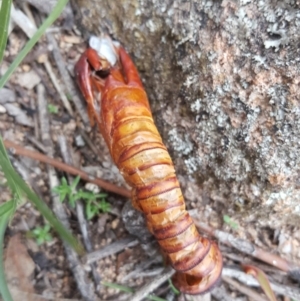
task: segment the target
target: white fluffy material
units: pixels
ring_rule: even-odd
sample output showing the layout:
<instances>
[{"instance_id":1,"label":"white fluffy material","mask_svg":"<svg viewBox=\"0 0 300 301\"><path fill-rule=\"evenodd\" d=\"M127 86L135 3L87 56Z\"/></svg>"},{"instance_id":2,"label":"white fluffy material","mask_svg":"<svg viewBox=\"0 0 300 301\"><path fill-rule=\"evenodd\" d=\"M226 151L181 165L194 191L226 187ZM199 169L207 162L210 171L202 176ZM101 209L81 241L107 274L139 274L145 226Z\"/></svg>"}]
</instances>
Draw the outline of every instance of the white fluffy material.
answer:
<instances>
[{"instance_id":1,"label":"white fluffy material","mask_svg":"<svg viewBox=\"0 0 300 301\"><path fill-rule=\"evenodd\" d=\"M108 37L102 37L100 38L95 36L91 36L89 42L89 46L95 50L96 50L99 56L106 59L110 64L111 66L115 65L118 59L118 56L116 52L115 47L116 47L120 46L118 42L114 42Z\"/></svg>"}]
</instances>

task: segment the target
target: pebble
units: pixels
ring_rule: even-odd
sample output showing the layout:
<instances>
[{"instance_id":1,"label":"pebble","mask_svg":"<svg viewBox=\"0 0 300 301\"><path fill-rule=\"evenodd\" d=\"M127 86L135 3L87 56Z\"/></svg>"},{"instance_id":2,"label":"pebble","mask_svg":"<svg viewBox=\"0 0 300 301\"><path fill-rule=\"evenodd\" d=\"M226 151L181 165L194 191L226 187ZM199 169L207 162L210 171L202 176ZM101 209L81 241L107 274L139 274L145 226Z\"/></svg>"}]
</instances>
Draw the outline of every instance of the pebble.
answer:
<instances>
[{"instance_id":1,"label":"pebble","mask_svg":"<svg viewBox=\"0 0 300 301\"><path fill-rule=\"evenodd\" d=\"M4 106L0 105L0 114L6 113L6 110Z\"/></svg>"},{"instance_id":2,"label":"pebble","mask_svg":"<svg viewBox=\"0 0 300 301\"><path fill-rule=\"evenodd\" d=\"M97 193L101 192L100 191L100 189L98 185L91 183L86 183L85 185L85 189L92 192Z\"/></svg>"},{"instance_id":3,"label":"pebble","mask_svg":"<svg viewBox=\"0 0 300 301\"><path fill-rule=\"evenodd\" d=\"M7 103L8 102L14 102L16 101L16 97L15 92L11 90L6 88L2 88L1 90L0 88L0 103L3 104Z\"/></svg>"},{"instance_id":4,"label":"pebble","mask_svg":"<svg viewBox=\"0 0 300 301\"><path fill-rule=\"evenodd\" d=\"M116 220L113 220L111 224L111 228L115 230L118 226L119 225L119 221L121 220L118 219L114 219Z\"/></svg>"},{"instance_id":5,"label":"pebble","mask_svg":"<svg viewBox=\"0 0 300 301\"><path fill-rule=\"evenodd\" d=\"M31 65L25 64L21 66L22 70L25 72L29 72L31 68L30 66Z\"/></svg>"},{"instance_id":6,"label":"pebble","mask_svg":"<svg viewBox=\"0 0 300 301\"><path fill-rule=\"evenodd\" d=\"M75 140L76 146L81 147L85 146L85 143L81 135L77 135L75 138Z\"/></svg>"},{"instance_id":7,"label":"pebble","mask_svg":"<svg viewBox=\"0 0 300 301\"><path fill-rule=\"evenodd\" d=\"M41 78L38 75L34 70L31 70L28 72L19 73L16 77L16 83L25 88L29 90L33 89L35 86L41 82Z\"/></svg>"}]
</instances>

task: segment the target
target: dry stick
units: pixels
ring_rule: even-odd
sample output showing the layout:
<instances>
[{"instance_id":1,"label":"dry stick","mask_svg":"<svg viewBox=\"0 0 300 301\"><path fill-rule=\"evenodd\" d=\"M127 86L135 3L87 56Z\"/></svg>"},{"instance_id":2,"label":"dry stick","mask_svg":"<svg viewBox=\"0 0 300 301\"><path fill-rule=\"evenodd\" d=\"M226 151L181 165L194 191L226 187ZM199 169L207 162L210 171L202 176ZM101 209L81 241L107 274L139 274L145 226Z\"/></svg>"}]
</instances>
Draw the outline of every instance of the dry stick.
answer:
<instances>
[{"instance_id":1,"label":"dry stick","mask_svg":"<svg viewBox=\"0 0 300 301\"><path fill-rule=\"evenodd\" d=\"M236 263L243 264L248 264L253 265L266 273L274 273L278 275L276 276L282 276L282 277L286 276L287 273L281 270L280 270L276 267L272 266L267 263L260 261L259 262L253 257L250 258L241 253L239 254L227 253L230 251L222 250L222 254L228 259L230 259ZM233 251L231 247L231 252Z\"/></svg>"},{"instance_id":2,"label":"dry stick","mask_svg":"<svg viewBox=\"0 0 300 301\"><path fill-rule=\"evenodd\" d=\"M80 98L78 97L74 83L74 82L69 74L67 70L67 67L64 61L58 48L57 42L51 33L47 33L46 35L49 45L50 43L53 47L53 56L62 78L68 93L71 97L74 104L83 121L84 124L88 129L90 125L87 113Z\"/></svg>"},{"instance_id":3,"label":"dry stick","mask_svg":"<svg viewBox=\"0 0 300 301\"><path fill-rule=\"evenodd\" d=\"M25 181L29 184L38 196L42 199L42 195L40 191L40 189L36 183L36 181L34 181L30 175L32 171L20 160L13 159L12 162L14 167L24 180ZM26 198L22 198L20 204L17 206L19 206L23 205L26 201Z\"/></svg>"},{"instance_id":4,"label":"dry stick","mask_svg":"<svg viewBox=\"0 0 300 301\"><path fill-rule=\"evenodd\" d=\"M64 107L73 118L74 114L69 101L65 94L54 73L52 69L52 67L47 58L43 63L46 70L53 84L59 95Z\"/></svg>"},{"instance_id":5,"label":"dry stick","mask_svg":"<svg viewBox=\"0 0 300 301\"><path fill-rule=\"evenodd\" d=\"M37 148L43 152L46 153L46 150L43 144L38 140L34 137L32 135L31 137L29 133L27 136L26 134L26 139L27 139Z\"/></svg>"},{"instance_id":6,"label":"dry stick","mask_svg":"<svg viewBox=\"0 0 300 301\"><path fill-rule=\"evenodd\" d=\"M93 248L89 237L88 230L88 224L85 218L84 213L83 205L81 201L77 201L76 203L76 207L78 222L82 235L85 247L88 252L91 252ZM64 161L68 164L73 165L73 163L71 155L69 150L68 149L67 140L66 142L65 136L59 135L58 137L58 141L60 148ZM92 273L96 287L96 291L97 290L101 280L101 278L97 270L97 268L96 264L91 264ZM72 177L68 176L69 183L73 180Z\"/></svg>"},{"instance_id":7,"label":"dry stick","mask_svg":"<svg viewBox=\"0 0 300 301\"><path fill-rule=\"evenodd\" d=\"M11 12L11 17L13 21L14 22L21 28L26 35L30 38L33 36L37 29L36 26L21 10L17 9L14 8L14 5L12 5Z\"/></svg>"},{"instance_id":8,"label":"dry stick","mask_svg":"<svg viewBox=\"0 0 300 301\"><path fill-rule=\"evenodd\" d=\"M58 160L42 154L36 151L29 150L9 140L4 140L4 144L6 148L11 150L15 154L25 156L39 161L50 165L65 172L76 176L80 176L80 178L86 181L97 185L102 188L106 190L125 197L130 198L132 193L128 190L110 183L99 178L96 178L83 171L79 169L64 163Z\"/></svg>"},{"instance_id":9,"label":"dry stick","mask_svg":"<svg viewBox=\"0 0 300 301\"><path fill-rule=\"evenodd\" d=\"M41 65L36 62L32 60L36 58L36 56L44 55L48 55L47 52L48 50L43 51L42 49L40 54L37 50L37 54L34 53L34 58L30 59L32 58L28 57L30 63L34 71L37 73L41 80L41 83L45 86L48 96L53 99L57 98L57 93L50 83L49 78L46 74L45 70L39 66Z\"/></svg>"},{"instance_id":10,"label":"dry stick","mask_svg":"<svg viewBox=\"0 0 300 301\"><path fill-rule=\"evenodd\" d=\"M299 265L295 264L269 252L263 250L257 247L248 241L238 238L237 238L230 234L226 232L214 229L209 226L208 225L195 220L195 223L198 228L204 232L212 236L215 236L219 241L223 243L231 246L239 251L254 257L275 267L283 271L293 275L300 274L300 269Z\"/></svg>"},{"instance_id":11,"label":"dry stick","mask_svg":"<svg viewBox=\"0 0 300 301\"><path fill-rule=\"evenodd\" d=\"M238 282L228 277L224 276L223 275L222 280L235 287L237 290L246 295L254 300L259 301L268 301L267 299L261 296L261 294L259 294L253 290L246 286L242 285Z\"/></svg>"},{"instance_id":12,"label":"dry stick","mask_svg":"<svg viewBox=\"0 0 300 301\"><path fill-rule=\"evenodd\" d=\"M48 60L47 56L43 62L42 62L55 88L59 94L60 98L61 99L64 106L68 112L71 116L74 116L74 114L70 104L57 79L52 69L52 67ZM36 24L34 23L34 19L29 19L29 18L25 16L27 19L27 23L34 29L30 32L29 30L25 30L24 32L28 35L28 36L30 39L35 32L36 30ZM24 29L24 27L22 27L24 31Z\"/></svg>"},{"instance_id":13,"label":"dry stick","mask_svg":"<svg viewBox=\"0 0 300 301\"><path fill-rule=\"evenodd\" d=\"M26 3L22 2L21 6L26 15L33 24L35 24L35 22L32 12L28 3Z\"/></svg>"},{"instance_id":14,"label":"dry stick","mask_svg":"<svg viewBox=\"0 0 300 301\"><path fill-rule=\"evenodd\" d=\"M129 281L127 280L139 278L145 276L141 276L141 274L146 273L146 276L151 274L153 272L154 275L159 274L161 274L162 270L160 269L153 270L149 271L146 270L149 266L155 263L161 263L162 261L163 260L158 261L157 257L154 257L150 258L146 261L144 261L138 265L135 269L128 274L123 277L121 281L121 283L125 283Z\"/></svg>"},{"instance_id":15,"label":"dry stick","mask_svg":"<svg viewBox=\"0 0 300 301\"><path fill-rule=\"evenodd\" d=\"M80 135L81 135L84 140L96 156L100 155L99 154L99 150L97 148L83 129L79 128Z\"/></svg>"},{"instance_id":16,"label":"dry stick","mask_svg":"<svg viewBox=\"0 0 300 301\"><path fill-rule=\"evenodd\" d=\"M76 252L68 245L64 244L66 254L70 267L72 271L77 284L79 290L84 299L88 301L98 300L94 292L94 287L92 283L88 280L86 273L83 268ZM41 137L44 144L47 150L48 155L53 156L53 147L52 142L50 136L50 124L47 113L47 103L44 96L45 90L43 85L39 84L38 87L38 104L40 123L41 133ZM70 229L68 218L63 206L59 199L59 196L51 193L53 204L53 210L58 218L63 223L66 228ZM47 166L49 179L49 185L51 189L59 185L59 182L55 171L52 166Z\"/></svg>"},{"instance_id":17,"label":"dry stick","mask_svg":"<svg viewBox=\"0 0 300 301\"><path fill-rule=\"evenodd\" d=\"M161 275L156 277L150 282L149 282L143 286L131 296L130 300L133 301L139 301L143 299L151 293L157 288L160 286L172 276L175 272L171 267L169 267L165 269L165 270Z\"/></svg>"},{"instance_id":18,"label":"dry stick","mask_svg":"<svg viewBox=\"0 0 300 301\"><path fill-rule=\"evenodd\" d=\"M227 276L231 278L235 278L241 282L248 286L251 286L260 287L260 285L256 279L254 277L243 272L238 270L227 268L223 268L222 277ZM288 296L293 299L298 300L300 300L300 289L298 288L291 287L270 281L270 283L272 290L276 293L284 296Z\"/></svg>"},{"instance_id":19,"label":"dry stick","mask_svg":"<svg viewBox=\"0 0 300 301\"><path fill-rule=\"evenodd\" d=\"M151 270L141 271L135 275L134 275L130 278L134 279L150 277L154 277L158 275L162 275L160 274L164 271L164 267L162 267L155 270ZM124 282L123 280L122 278L122 282Z\"/></svg>"},{"instance_id":20,"label":"dry stick","mask_svg":"<svg viewBox=\"0 0 300 301\"><path fill-rule=\"evenodd\" d=\"M34 114L33 117L34 130L34 134L36 139L39 139L39 127L37 114ZM30 102L31 109L35 109L36 107L36 102L34 98L32 98L31 97Z\"/></svg>"},{"instance_id":21,"label":"dry stick","mask_svg":"<svg viewBox=\"0 0 300 301\"><path fill-rule=\"evenodd\" d=\"M90 264L106 257L117 253L125 249L126 248L133 247L139 244L139 241L133 237L127 237L129 238L122 239L104 247L101 249L90 253L86 255L83 259L88 264Z\"/></svg>"}]
</instances>

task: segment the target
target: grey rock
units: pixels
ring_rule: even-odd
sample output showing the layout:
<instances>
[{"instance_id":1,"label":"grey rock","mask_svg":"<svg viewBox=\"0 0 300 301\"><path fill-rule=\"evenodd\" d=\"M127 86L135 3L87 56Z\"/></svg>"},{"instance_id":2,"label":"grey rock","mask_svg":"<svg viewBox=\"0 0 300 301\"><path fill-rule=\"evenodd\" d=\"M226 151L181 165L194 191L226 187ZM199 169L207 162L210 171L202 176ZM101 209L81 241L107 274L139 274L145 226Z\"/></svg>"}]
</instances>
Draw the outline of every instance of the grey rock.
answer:
<instances>
[{"instance_id":1,"label":"grey rock","mask_svg":"<svg viewBox=\"0 0 300 301\"><path fill-rule=\"evenodd\" d=\"M3 104L7 103L8 102L15 102L16 100L16 95L14 91L6 88L2 88L1 90L0 88L0 103Z\"/></svg>"}]
</instances>

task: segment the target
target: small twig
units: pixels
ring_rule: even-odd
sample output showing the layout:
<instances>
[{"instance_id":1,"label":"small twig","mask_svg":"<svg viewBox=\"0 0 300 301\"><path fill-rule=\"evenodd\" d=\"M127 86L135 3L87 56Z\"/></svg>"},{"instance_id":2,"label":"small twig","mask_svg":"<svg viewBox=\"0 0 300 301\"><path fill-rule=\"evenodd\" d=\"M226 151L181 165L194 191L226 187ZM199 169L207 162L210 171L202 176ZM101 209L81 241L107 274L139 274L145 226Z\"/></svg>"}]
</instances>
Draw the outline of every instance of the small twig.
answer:
<instances>
[{"instance_id":1,"label":"small twig","mask_svg":"<svg viewBox=\"0 0 300 301\"><path fill-rule=\"evenodd\" d=\"M131 192L128 190L110 183L99 178L96 178L83 171L79 169L64 163L58 160L42 154L38 152L27 149L9 140L4 140L4 144L6 148L11 150L14 154L25 156L39 161L48 164L65 172L76 176L79 175L81 179L93 183L106 190L125 197L130 198Z\"/></svg>"},{"instance_id":2,"label":"small twig","mask_svg":"<svg viewBox=\"0 0 300 301\"><path fill-rule=\"evenodd\" d=\"M74 104L75 104L76 108L82 119L86 127L89 127L89 121L87 113L85 108L84 108L82 100L78 97L74 83L74 82L68 72L67 69L66 65L58 48L57 42L56 41L52 34L48 32L46 35L48 40L48 43L52 45L53 47L53 56L62 78L68 93L71 97Z\"/></svg>"},{"instance_id":3,"label":"small twig","mask_svg":"<svg viewBox=\"0 0 300 301\"><path fill-rule=\"evenodd\" d=\"M154 263L157 263L158 261L157 257L156 256L152 258L150 258L146 261L144 261L140 264L132 271L128 274L123 277L121 281L124 283L133 278L134 279L140 277L141 273L147 269L148 267ZM161 273L161 271L160 269L156 269L155 268L154 273Z\"/></svg>"},{"instance_id":4,"label":"small twig","mask_svg":"<svg viewBox=\"0 0 300 301\"><path fill-rule=\"evenodd\" d=\"M143 286L131 296L130 300L133 301L138 301L142 300L160 286L172 276L175 272L171 267L169 267L165 269L165 271L159 276L154 278L152 281L147 283Z\"/></svg>"},{"instance_id":5,"label":"small twig","mask_svg":"<svg viewBox=\"0 0 300 301\"><path fill-rule=\"evenodd\" d=\"M41 83L46 87L47 94L48 94L50 98L54 99L57 97L57 93L50 83L48 76L46 74L45 70L43 69L34 61L32 60L35 59L42 54L47 55L48 50L41 49L40 51L39 49L35 52L33 52L34 57L31 59L28 55L27 57L33 69L38 75L41 79Z\"/></svg>"},{"instance_id":6,"label":"small twig","mask_svg":"<svg viewBox=\"0 0 300 301\"><path fill-rule=\"evenodd\" d=\"M238 280L248 286L251 286L260 287L260 285L256 279L252 276L245 273L241 271L227 268L223 268L222 277L227 276L232 278L236 278ZM300 289L279 284L280 283L270 282L271 287L274 292L278 294L288 296L296 300L300 300Z\"/></svg>"},{"instance_id":7,"label":"small twig","mask_svg":"<svg viewBox=\"0 0 300 301\"><path fill-rule=\"evenodd\" d=\"M33 36L37 29L35 25L21 10L17 9L14 8L14 5L12 5L11 10L11 17L13 21L14 22L20 27L27 36L27 37L31 38Z\"/></svg>"},{"instance_id":8,"label":"small twig","mask_svg":"<svg viewBox=\"0 0 300 301\"><path fill-rule=\"evenodd\" d=\"M90 264L108 256L115 254L127 248L133 247L139 244L139 241L133 237L129 237L129 238L122 239L118 241L106 246L99 250L93 252L86 255L84 259L88 265L89 264Z\"/></svg>"},{"instance_id":9,"label":"small twig","mask_svg":"<svg viewBox=\"0 0 300 301\"><path fill-rule=\"evenodd\" d=\"M24 11L26 15L32 23L36 26L34 18L32 12L28 3L26 3L22 2L21 5L21 6Z\"/></svg>"},{"instance_id":10,"label":"small twig","mask_svg":"<svg viewBox=\"0 0 300 301\"><path fill-rule=\"evenodd\" d=\"M15 22L20 26L30 39L36 31L37 29L35 24L33 20L27 17L22 11L14 9L13 4L12 7L12 17ZM52 67L47 58L46 58L43 64L49 76L61 99L64 106L68 112L71 116L74 116L74 114L68 99L67 98L60 85L56 78L56 77L52 69ZM29 14L29 9L28 12Z\"/></svg>"},{"instance_id":11,"label":"small twig","mask_svg":"<svg viewBox=\"0 0 300 301\"><path fill-rule=\"evenodd\" d=\"M161 268L157 268L157 269L141 271L137 274L130 278L135 279L144 277L153 277L158 275L162 275L161 274L164 270L164 269L162 266Z\"/></svg>"},{"instance_id":12,"label":"small twig","mask_svg":"<svg viewBox=\"0 0 300 301\"><path fill-rule=\"evenodd\" d=\"M82 235L84 244L87 251L87 252L91 252L93 248L92 249L92 244L89 237L88 230L88 224L84 216L84 211L83 206L81 201L77 201L76 203L76 207L78 222ZM64 136L60 135L59 137L58 135L58 141L60 148L64 161L68 164L73 165L72 156L71 158L70 152L68 149L67 142ZM96 264L91 264L92 273L97 291L101 280L101 278L97 270L97 268ZM68 178L69 182L73 180L71 176L68 176Z\"/></svg>"},{"instance_id":13,"label":"small twig","mask_svg":"<svg viewBox=\"0 0 300 301\"><path fill-rule=\"evenodd\" d=\"M225 258L230 259L235 262L241 264L245 264L245 263L253 265L267 273L276 273L278 277L280 274L282 277L286 276L286 272L280 270L279 271L277 267L271 266L267 263L259 261L252 257L247 257L243 254L235 254L227 252L222 250L222 253Z\"/></svg>"},{"instance_id":14,"label":"small twig","mask_svg":"<svg viewBox=\"0 0 300 301\"><path fill-rule=\"evenodd\" d=\"M33 117L34 133L36 139L39 139L39 130L38 119L37 114L34 114ZM32 99L31 97L30 102L31 109L35 110L36 106L36 101L33 97Z\"/></svg>"},{"instance_id":15,"label":"small twig","mask_svg":"<svg viewBox=\"0 0 300 301\"><path fill-rule=\"evenodd\" d=\"M43 144L34 137L30 136L31 135L26 135L26 139L27 139L37 148L43 152L46 153L46 150Z\"/></svg>"},{"instance_id":16,"label":"small twig","mask_svg":"<svg viewBox=\"0 0 300 301\"><path fill-rule=\"evenodd\" d=\"M253 290L248 287L243 285L236 281L228 277L224 276L222 277L223 281L224 281L233 286L239 291L244 294L257 301L268 301L267 299L263 297L259 294L257 293Z\"/></svg>"},{"instance_id":17,"label":"small twig","mask_svg":"<svg viewBox=\"0 0 300 301\"><path fill-rule=\"evenodd\" d=\"M100 155L99 154L99 150L95 147L95 145L91 140L84 130L80 128L79 129L80 134L84 140L91 149L96 156Z\"/></svg>"},{"instance_id":18,"label":"small twig","mask_svg":"<svg viewBox=\"0 0 300 301\"><path fill-rule=\"evenodd\" d=\"M52 69L52 67L47 58L43 63L46 70L53 84L59 95L64 107L73 118L74 114L74 113L71 107L70 103L57 79L56 80L56 76L54 73Z\"/></svg>"},{"instance_id":19,"label":"small twig","mask_svg":"<svg viewBox=\"0 0 300 301\"><path fill-rule=\"evenodd\" d=\"M246 240L234 237L232 234L222 231L214 229L207 225L196 220L195 221L196 226L202 231L208 234L216 237L219 241L223 243L231 246L239 251L252 256L277 268L285 272L292 274L300 273L300 267L295 263L286 260L280 257L269 252L263 250L257 247L248 241Z\"/></svg>"},{"instance_id":20,"label":"small twig","mask_svg":"<svg viewBox=\"0 0 300 301\"><path fill-rule=\"evenodd\" d=\"M85 300L89 301L93 301L97 299L97 298L94 292L94 287L92 283L87 279L86 274L76 253L68 244L64 244L66 255L69 262L70 267L72 271L77 284L78 288ZM39 84L37 88L38 94L38 105L40 121L41 130L41 134L42 140L46 148L48 155L53 156L53 147L52 142L50 138L50 124L47 113L47 103L44 96L45 90L43 85ZM68 218L63 206L59 199L59 196L53 193L51 193L53 204L53 210L60 221L63 223L66 228L70 229ZM49 179L49 183L50 189L52 189L57 186L58 186L59 182L53 166L47 166Z\"/></svg>"}]
</instances>

